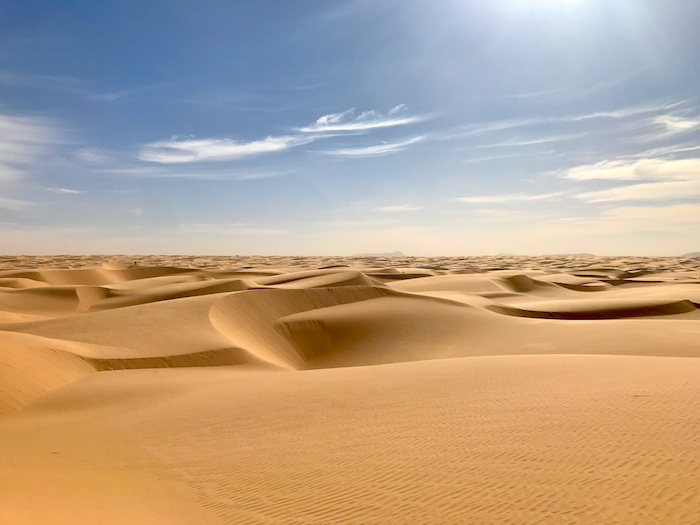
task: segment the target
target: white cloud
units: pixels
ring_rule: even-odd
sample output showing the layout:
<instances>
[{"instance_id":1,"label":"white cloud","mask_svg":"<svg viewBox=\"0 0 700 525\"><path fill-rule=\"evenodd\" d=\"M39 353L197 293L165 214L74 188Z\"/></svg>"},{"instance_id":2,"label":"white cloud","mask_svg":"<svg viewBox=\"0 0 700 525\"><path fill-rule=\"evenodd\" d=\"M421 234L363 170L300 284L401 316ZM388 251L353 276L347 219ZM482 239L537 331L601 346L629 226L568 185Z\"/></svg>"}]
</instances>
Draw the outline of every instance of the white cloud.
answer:
<instances>
[{"instance_id":1,"label":"white cloud","mask_svg":"<svg viewBox=\"0 0 700 525\"><path fill-rule=\"evenodd\" d=\"M82 190L78 190L63 188L56 188L46 187L48 188L43 188L47 191L55 193L64 194L82 194L86 193L86 192Z\"/></svg>"},{"instance_id":2,"label":"white cloud","mask_svg":"<svg viewBox=\"0 0 700 525\"><path fill-rule=\"evenodd\" d=\"M176 140L156 142L145 145L138 154L138 158L145 161L167 164L187 163L192 162L229 160L247 156L281 151L308 142L293 136L282 136L278 137L268 137L261 140L249 142L240 142L229 139Z\"/></svg>"},{"instance_id":3,"label":"white cloud","mask_svg":"<svg viewBox=\"0 0 700 525\"><path fill-rule=\"evenodd\" d=\"M383 206L375 208L376 211L387 212L402 212L415 211L423 208L419 206L414 206L403 204L405 205L397 205Z\"/></svg>"},{"instance_id":4,"label":"white cloud","mask_svg":"<svg viewBox=\"0 0 700 525\"><path fill-rule=\"evenodd\" d=\"M495 203L518 202L540 201L545 200L552 200L569 193L565 191L551 193L530 195L517 193L518 194L510 194L486 196L466 197L456 198L457 201L467 203Z\"/></svg>"},{"instance_id":5,"label":"white cloud","mask_svg":"<svg viewBox=\"0 0 700 525\"><path fill-rule=\"evenodd\" d=\"M52 146L62 143L62 134L50 120L38 117L22 116L0 115L0 180L9 180L19 178L33 168L44 154L48 152Z\"/></svg>"},{"instance_id":6,"label":"white cloud","mask_svg":"<svg viewBox=\"0 0 700 525\"><path fill-rule=\"evenodd\" d=\"M579 181L600 180L643 181L643 182L609 189L586 192L575 195L578 199L588 202L610 202L630 200L664 200L694 198L700 196L700 158L692 158L679 160L643 159L635 162L623 161L604 161L591 165L581 166L568 170L562 177Z\"/></svg>"},{"instance_id":7,"label":"white cloud","mask_svg":"<svg viewBox=\"0 0 700 525\"><path fill-rule=\"evenodd\" d=\"M700 196L700 179L690 180L659 182L653 182L636 184L604 190L595 191L578 194L576 197L581 200L592 203L621 201L632 200L663 200L696 198Z\"/></svg>"},{"instance_id":8,"label":"white cloud","mask_svg":"<svg viewBox=\"0 0 700 525\"><path fill-rule=\"evenodd\" d=\"M696 119L686 119L670 115L661 115L654 118L654 123L662 126L666 128L669 133L677 133L687 131L697 127L700 123L700 120Z\"/></svg>"},{"instance_id":9,"label":"white cloud","mask_svg":"<svg viewBox=\"0 0 700 525\"><path fill-rule=\"evenodd\" d=\"M341 131L353 132L354 131L364 131L374 129L392 127L416 123L428 119L424 116L400 116L399 114L406 106L400 105L391 109L386 116L375 110L366 111L354 118L355 111L354 107L348 110L340 113L327 114L317 119L315 123L309 126L298 128L298 131L305 133L315 133Z\"/></svg>"},{"instance_id":10,"label":"white cloud","mask_svg":"<svg viewBox=\"0 0 700 525\"><path fill-rule=\"evenodd\" d=\"M395 143L386 143L373 146L358 148L346 148L324 151L322 153L333 155L356 157L378 156L402 151L409 145L416 143L425 139L425 136L419 136L403 142Z\"/></svg>"},{"instance_id":11,"label":"white cloud","mask_svg":"<svg viewBox=\"0 0 700 525\"><path fill-rule=\"evenodd\" d=\"M603 161L595 164L576 167L568 170L562 177L575 180L640 180L646 179L683 180L691 178L700 178L700 159L693 158L678 160L644 159L633 162L623 161Z\"/></svg>"}]
</instances>

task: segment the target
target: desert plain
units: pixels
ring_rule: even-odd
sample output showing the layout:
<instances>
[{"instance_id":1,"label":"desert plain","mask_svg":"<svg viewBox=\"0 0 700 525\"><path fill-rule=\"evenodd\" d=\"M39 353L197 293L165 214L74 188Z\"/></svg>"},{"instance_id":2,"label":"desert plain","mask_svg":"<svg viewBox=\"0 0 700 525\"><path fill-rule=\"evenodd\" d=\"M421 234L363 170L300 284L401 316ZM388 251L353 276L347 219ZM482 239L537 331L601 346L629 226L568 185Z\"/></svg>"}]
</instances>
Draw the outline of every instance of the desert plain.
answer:
<instances>
[{"instance_id":1,"label":"desert plain","mask_svg":"<svg viewBox=\"0 0 700 525\"><path fill-rule=\"evenodd\" d=\"M700 509L700 257L601 257L581 255L526 257L284 257L94 256L0 257L0 523L4 525L263 524L699 524Z\"/></svg>"}]
</instances>

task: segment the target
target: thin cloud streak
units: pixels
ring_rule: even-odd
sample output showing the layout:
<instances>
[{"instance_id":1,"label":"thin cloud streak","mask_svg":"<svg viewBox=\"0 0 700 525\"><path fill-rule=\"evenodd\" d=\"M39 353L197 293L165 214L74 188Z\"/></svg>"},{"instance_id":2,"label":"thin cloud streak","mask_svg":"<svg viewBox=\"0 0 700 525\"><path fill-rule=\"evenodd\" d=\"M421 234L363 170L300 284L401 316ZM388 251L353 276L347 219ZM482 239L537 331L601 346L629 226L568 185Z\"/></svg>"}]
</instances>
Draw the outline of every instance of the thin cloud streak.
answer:
<instances>
[{"instance_id":1,"label":"thin cloud streak","mask_svg":"<svg viewBox=\"0 0 700 525\"><path fill-rule=\"evenodd\" d=\"M695 180L691 180L664 182L654 182L630 185L611 189L583 193L576 195L577 198L588 203L594 203L643 200L651 201L670 200L679 200L700 197L700 179Z\"/></svg>"},{"instance_id":2,"label":"thin cloud streak","mask_svg":"<svg viewBox=\"0 0 700 525\"><path fill-rule=\"evenodd\" d=\"M548 200L553 200L570 193L567 191L530 195L518 193L514 194L495 195L489 196L461 197L454 199L459 202L477 204L484 203L497 203L520 202L524 202Z\"/></svg>"},{"instance_id":3,"label":"thin cloud streak","mask_svg":"<svg viewBox=\"0 0 700 525\"><path fill-rule=\"evenodd\" d=\"M0 84L10 86L35 88L36 89L44 89L68 93L85 95L85 91L80 80L74 77L55 75L19 74L7 71L0 71Z\"/></svg>"},{"instance_id":4,"label":"thin cloud streak","mask_svg":"<svg viewBox=\"0 0 700 525\"><path fill-rule=\"evenodd\" d=\"M20 211L32 206L34 203L22 200L2 197L0 197L0 209L3 209L13 211Z\"/></svg>"},{"instance_id":5,"label":"thin cloud streak","mask_svg":"<svg viewBox=\"0 0 700 525\"><path fill-rule=\"evenodd\" d=\"M538 138L515 140L517 139L496 143L485 144L474 146L474 149L507 147L519 147L551 143L572 140L585 136L585 133L579 133L577 134L564 134L556 136L549 136Z\"/></svg>"},{"instance_id":6,"label":"thin cloud streak","mask_svg":"<svg viewBox=\"0 0 700 525\"><path fill-rule=\"evenodd\" d=\"M161 166L138 166L104 169L100 173L111 175L146 178L182 179L197 180L251 180L269 178L295 173L299 170L294 169L279 171L251 170L242 170L232 167L220 166L215 169L207 169L193 170L188 164L172 164L167 167Z\"/></svg>"},{"instance_id":7,"label":"thin cloud streak","mask_svg":"<svg viewBox=\"0 0 700 525\"><path fill-rule=\"evenodd\" d=\"M687 100L672 102L663 102L655 104L640 105L626 107L615 110L591 112L587 114L524 118L519 118L489 122L474 123L459 127L456 131L443 135L440 140L449 140L487 133L559 123L573 123L598 119L623 119L636 116L662 112L675 108L688 102Z\"/></svg>"},{"instance_id":8,"label":"thin cloud streak","mask_svg":"<svg viewBox=\"0 0 700 525\"><path fill-rule=\"evenodd\" d=\"M634 162L622 161L602 161L596 164L580 166L567 170L561 177L579 181L592 180L641 180L645 179L682 180L692 178L700 178L700 159L696 158L678 160L642 159Z\"/></svg>"},{"instance_id":9,"label":"thin cloud streak","mask_svg":"<svg viewBox=\"0 0 700 525\"><path fill-rule=\"evenodd\" d=\"M247 156L276 152L310 142L294 136L281 136L279 137L268 137L261 140L249 142L240 142L229 139L175 140L149 143L145 145L137 155L140 160L164 164L174 164L207 161L216 161L229 160Z\"/></svg>"},{"instance_id":10,"label":"thin cloud streak","mask_svg":"<svg viewBox=\"0 0 700 525\"><path fill-rule=\"evenodd\" d=\"M87 98L91 100L100 101L111 102L136 94L160 88L161 87L173 84L169 82L162 82L119 91L88 95Z\"/></svg>"},{"instance_id":11,"label":"thin cloud streak","mask_svg":"<svg viewBox=\"0 0 700 525\"><path fill-rule=\"evenodd\" d=\"M410 145L421 141L425 139L425 136L419 136L403 142L396 143L382 144L373 146L358 148L345 148L323 151L321 153L331 155L351 157L360 157L379 156L399 152L404 150Z\"/></svg>"},{"instance_id":12,"label":"thin cloud streak","mask_svg":"<svg viewBox=\"0 0 700 525\"><path fill-rule=\"evenodd\" d=\"M82 194L86 193L86 191L63 188L58 188L48 187L43 189L46 191L54 193L63 194Z\"/></svg>"},{"instance_id":13,"label":"thin cloud streak","mask_svg":"<svg viewBox=\"0 0 700 525\"><path fill-rule=\"evenodd\" d=\"M366 111L354 118L355 108L339 113L327 114L317 119L315 123L309 126L297 128L300 133L347 132L365 131L369 130L399 126L417 123L428 119L430 117L424 116L399 116L398 114L404 107L402 104L391 109L387 115L383 115L375 110Z\"/></svg>"},{"instance_id":14,"label":"thin cloud streak","mask_svg":"<svg viewBox=\"0 0 700 525\"><path fill-rule=\"evenodd\" d=\"M44 154L48 153L51 148L64 142L63 134L51 120L39 117L6 115L0 114L0 180L11 180L20 178L34 168Z\"/></svg>"}]
</instances>

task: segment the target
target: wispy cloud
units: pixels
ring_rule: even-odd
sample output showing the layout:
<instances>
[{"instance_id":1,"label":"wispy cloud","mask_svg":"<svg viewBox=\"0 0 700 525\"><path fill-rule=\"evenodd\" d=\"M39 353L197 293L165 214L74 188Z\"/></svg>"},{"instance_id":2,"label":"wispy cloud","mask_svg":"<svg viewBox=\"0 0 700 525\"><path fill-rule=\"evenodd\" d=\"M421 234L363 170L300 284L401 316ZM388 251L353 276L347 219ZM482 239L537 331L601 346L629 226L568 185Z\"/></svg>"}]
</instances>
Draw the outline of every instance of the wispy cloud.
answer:
<instances>
[{"instance_id":1,"label":"wispy cloud","mask_svg":"<svg viewBox=\"0 0 700 525\"><path fill-rule=\"evenodd\" d=\"M644 159L632 162L628 161L603 161L595 164L581 166L567 170L562 176L568 179L583 181L605 180L610 181L633 181L638 183L608 189L585 192L575 195L578 199L592 203L640 200L665 200L695 198L700 196L700 158L690 158L680 160Z\"/></svg>"},{"instance_id":2,"label":"wispy cloud","mask_svg":"<svg viewBox=\"0 0 700 525\"><path fill-rule=\"evenodd\" d=\"M188 163L192 162L229 160L247 156L280 151L309 142L294 136L282 136L278 137L268 137L262 140L247 142L241 142L229 139L175 140L156 142L145 145L138 154L138 158L145 161L166 164Z\"/></svg>"},{"instance_id":3,"label":"wispy cloud","mask_svg":"<svg viewBox=\"0 0 700 525\"><path fill-rule=\"evenodd\" d=\"M9 86L26 87L40 89L45 89L69 93L84 94L85 91L80 80L75 77L56 75L19 74L14 72L4 71L0 71L0 84Z\"/></svg>"},{"instance_id":4,"label":"wispy cloud","mask_svg":"<svg viewBox=\"0 0 700 525\"><path fill-rule=\"evenodd\" d=\"M33 203L27 201L16 199L0 197L0 209L15 211L20 211L25 209L33 205Z\"/></svg>"},{"instance_id":5,"label":"wispy cloud","mask_svg":"<svg viewBox=\"0 0 700 525\"><path fill-rule=\"evenodd\" d=\"M639 227L639 220L648 223L658 222L671 223L691 223L700 224L700 204L678 204L667 206L638 206L620 207L606 210L603 216L609 220L618 220L631 221Z\"/></svg>"},{"instance_id":6,"label":"wispy cloud","mask_svg":"<svg viewBox=\"0 0 700 525\"><path fill-rule=\"evenodd\" d=\"M356 116L354 107L344 112L324 115L317 119L316 122L309 126L298 128L297 131L304 133L345 132L354 132L412 124L426 120L429 117L423 116L414 116L400 115L406 106L398 105L393 108L385 115L375 110L365 111Z\"/></svg>"},{"instance_id":7,"label":"wispy cloud","mask_svg":"<svg viewBox=\"0 0 700 525\"><path fill-rule=\"evenodd\" d=\"M502 142L485 144L474 146L475 149L482 148L513 147L519 147L543 144L572 140L583 137L585 133L578 133L576 134L565 134L527 139L514 139Z\"/></svg>"},{"instance_id":8,"label":"wispy cloud","mask_svg":"<svg viewBox=\"0 0 700 525\"><path fill-rule=\"evenodd\" d=\"M354 109L339 113L321 116L312 126L297 129L298 134L282 136L269 136L263 139L248 142L238 141L229 138L181 139L174 137L167 141L158 141L144 145L138 153L137 158L144 161L163 164L178 164L198 162L231 160L252 155L277 152L312 142L317 139L328 137L328 133L349 132L359 132L373 129L404 125L423 120L427 117L413 116L399 116L404 110L404 105L398 105L389 110L386 116L373 110L364 112L354 118ZM342 156L377 156L399 151L414 143L424 139L424 137L416 137L405 142L372 146L360 148L350 148L331 150L323 153Z\"/></svg>"},{"instance_id":9,"label":"wispy cloud","mask_svg":"<svg viewBox=\"0 0 700 525\"><path fill-rule=\"evenodd\" d=\"M626 119L644 115L648 116L655 113L666 112L687 103L687 100L631 106L610 110L597 111L575 115L562 115L525 118L517 118L497 121L473 123L461 126L441 137L442 141L489 133L554 124L574 123L600 119Z\"/></svg>"},{"instance_id":10,"label":"wispy cloud","mask_svg":"<svg viewBox=\"0 0 700 525\"><path fill-rule=\"evenodd\" d=\"M536 91L505 95L499 95L503 98L526 99L546 99L546 102L552 102L557 103L581 98L613 88L629 81L641 72L641 70L627 75L607 79L593 84L574 86L562 86L554 88L547 88Z\"/></svg>"},{"instance_id":11,"label":"wispy cloud","mask_svg":"<svg viewBox=\"0 0 700 525\"><path fill-rule=\"evenodd\" d=\"M13 72L0 70L0 85L23 87L61 92L81 96L89 100L109 102L118 100L136 94L173 84L169 82L156 83L123 90L119 90L100 93L95 93L93 87L82 79L70 76L37 74L21 74Z\"/></svg>"},{"instance_id":12,"label":"wispy cloud","mask_svg":"<svg viewBox=\"0 0 700 525\"><path fill-rule=\"evenodd\" d=\"M123 90L101 93L88 95L87 98L91 100L110 102L125 98L129 96L148 91L172 84L169 82L161 82Z\"/></svg>"},{"instance_id":13,"label":"wispy cloud","mask_svg":"<svg viewBox=\"0 0 700 525\"><path fill-rule=\"evenodd\" d=\"M678 232L680 228L700 227L700 204L676 204L666 205L621 206L604 210L599 216L589 217L570 217L553 221L563 226L570 232L575 229L579 229L587 233L595 232L597 234L614 234L626 232L653 231L661 231Z\"/></svg>"},{"instance_id":14,"label":"wispy cloud","mask_svg":"<svg viewBox=\"0 0 700 525\"><path fill-rule=\"evenodd\" d=\"M410 145L421 141L425 139L425 136L419 136L403 142L393 143L385 143L368 147L354 148L344 148L332 150L322 151L322 153L332 155L352 157L358 157L379 156L399 152L404 150Z\"/></svg>"},{"instance_id":15,"label":"wispy cloud","mask_svg":"<svg viewBox=\"0 0 700 525\"><path fill-rule=\"evenodd\" d=\"M563 196L570 192L566 191L561 191L550 193L529 195L520 193L512 194L495 195L487 196L461 197L454 199L460 202L477 204L484 203L497 203L520 202L540 201L547 200L553 200Z\"/></svg>"},{"instance_id":16,"label":"wispy cloud","mask_svg":"<svg viewBox=\"0 0 700 525\"><path fill-rule=\"evenodd\" d=\"M700 179L689 180L662 182L653 182L636 184L604 190L581 193L575 197L586 202L594 203L624 201L645 200L649 201L666 200L674 200L700 197Z\"/></svg>"},{"instance_id":17,"label":"wispy cloud","mask_svg":"<svg viewBox=\"0 0 700 525\"><path fill-rule=\"evenodd\" d=\"M661 115L654 118L654 123L663 127L670 133L678 133L691 130L699 126L700 124L700 119L683 118L671 115Z\"/></svg>"},{"instance_id":18,"label":"wispy cloud","mask_svg":"<svg viewBox=\"0 0 700 525\"><path fill-rule=\"evenodd\" d=\"M396 205L382 206L375 208L376 211L385 212L404 212L415 211L423 208L419 206L413 206L404 204L402 205Z\"/></svg>"},{"instance_id":19,"label":"wispy cloud","mask_svg":"<svg viewBox=\"0 0 700 525\"><path fill-rule=\"evenodd\" d=\"M74 156L79 160L86 163L93 164L100 164L108 162L110 159L110 155L102 150L95 148L83 148L74 152Z\"/></svg>"},{"instance_id":20,"label":"wispy cloud","mask_svg":"<svg viewBox=\"0 0 700 525\"><path fill-rule=\"evenodd\" d=\"M588 180L640 180L647 179L680 180L692 178L700 178L700 159L696 158L678 160L644 159L632 162L626 161L604 161L589 165L579 166L568 170L562 175L564 178L581 181Z\"/></svg>"},{"instance_id":21,"label":"wispy cloud","mask_svg":"<svg viewBox=\"0 0 700 525\"><path fill-rule=\"evenodd\" d=\"M46 187L48 188L44 188L45 190L53 193L64 194L82 194L86 193L86 191L63 188L58 187L60 188Z\"/></svg>"},{"instance_id":22,"label":"wispy cloud","mask_svg":"<svg viewBox=\"0 0 700 525\"><path fill-rule=\"evenodd\" d=\"M32 169L44 154L48 152L53 147L63 142L63 134L51 120L39 117L4 115L0 115L0 180L17 179Z\"/></svg>"},{"instance_id":23,"label":"wispy cloud","mask_svg":"<svg viewBox=\"0 0 700 525\"><path fill-rule=\"evenodd\" d=\"M169 164L165 166L127 166L103 169L98 172L102 174L142 178L186 179L195 180L251 180L275 177L295 173L297 169L281 170L247 169L240 169L225 165L220 165L200 169L194 168L189 164Z\"/></svg>"}]
</instances>

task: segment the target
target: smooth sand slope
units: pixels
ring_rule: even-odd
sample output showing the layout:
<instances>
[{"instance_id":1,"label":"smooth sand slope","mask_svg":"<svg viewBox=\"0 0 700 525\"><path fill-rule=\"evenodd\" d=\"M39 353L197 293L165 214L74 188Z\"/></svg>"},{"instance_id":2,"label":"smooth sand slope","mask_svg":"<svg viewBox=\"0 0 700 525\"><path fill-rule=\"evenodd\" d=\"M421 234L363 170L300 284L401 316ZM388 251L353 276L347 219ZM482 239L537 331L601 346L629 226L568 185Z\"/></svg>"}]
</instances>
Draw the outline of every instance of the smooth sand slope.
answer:
<instances>
[{"instance_id":1,"label":"smooth sand slope","mask_svg":"<svg viewBox=\"0 0 700 525\"><path fill-rule=\"evenodd\" d=\"M0 276L0 524L113 524L549 523L700 524L700 261L686 259L651 260L560 257L419 260L353 259L141 258L134 267L134 256L98 264L94 258L17 259Z\"/></svg>"}]
</instances>

